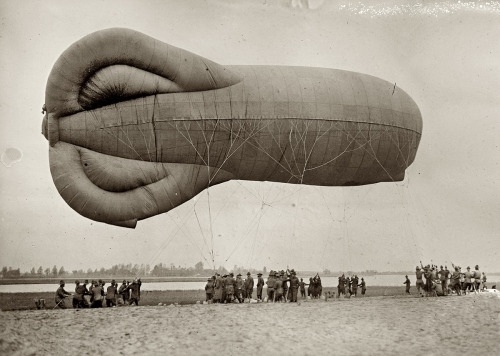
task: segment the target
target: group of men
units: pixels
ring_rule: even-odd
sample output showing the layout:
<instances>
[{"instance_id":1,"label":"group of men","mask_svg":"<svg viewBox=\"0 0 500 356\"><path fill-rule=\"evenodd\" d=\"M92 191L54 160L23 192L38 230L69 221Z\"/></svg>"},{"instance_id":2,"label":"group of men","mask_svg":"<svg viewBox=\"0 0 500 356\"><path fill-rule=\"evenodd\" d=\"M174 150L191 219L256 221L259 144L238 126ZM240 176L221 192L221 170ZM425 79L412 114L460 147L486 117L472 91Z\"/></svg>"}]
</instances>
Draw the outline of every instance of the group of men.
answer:
<instances>
[{"instance_id":1,"label":"group of men","mask_svg":"<svg viewBox=\"0 0 500 356\"><path fill-rule=\"evenodd\" d=\"M341 295L345 297L349 297L353 296L356 297L358 292L358 287L362 288L361 289L361 295L364 296L366 292L366 283L363 277L360 281L357 275L351 276L350 278L345 276L345 274L338 277L338 284L337 288L338 292L338 299Z\"/></svg>"},{"instance_id":2,"label":"group of men","mask_svg":"<svg viewBox=\"0 0 500 356\"><path fill-rule=\"evenodd\" d=\"M468 265L466 272L462 272L461 266L455 266L452 262L453 272L449 271L446 265L441 265L438 270L438 265L430 264L423 266L420 260L420 266L416 266L416 284L417 292L422 296L427 296L448 295L454 292L458 295L465 295L471 292L478 293L481 287L485 289L487 280L484 271L482 275L477 264L473 272ZM410 287L411 283L407 275L404 283L406 286L406 294L410 294Z\"/></svg>"},{"instance_id":3,"label":"group of men","mask_svg":"<svg viewBox=\"0 0 500 356\"><path fill-rule=\"evenodd\" d=\"M75 293L71 294L64 289L65 283L62 279L60 282L60 287L57 289L55 297L56 307L66 309L65 299L71 295L73 308L102 308L104 300L107 307L113 307L119 305L138 305L140 298L140 290L142 283L140 279L136 279L131 283L125 280L119 288L115 280L112 280L110 285L104 290L106 283L101 280L96 281L92 280L88 289L88 279L81 283L77 280L75 282Z\"/></svg>"},{"instance_id":4,"label":"group of men","mask_svg":"<svg viewBox=\"0 0 500 356\"><path fill-rule=\"evenodd\" d=\"M301 290L301 294L305 299L305 287L307 284L297 278L296 273L293 269L288 270L275 271L271 270L265 283L262 273L257 273L257 284L256 282L257 292L256 301L259 302L265 301L270 302L297 302L298 291ZM206 295L206 300L215 303L228 303L250 301L252 298L255 282L249 271L243 280L241 274L237 274L235 279L234 274L230 273L222 276L218 273L213 277L208 279L205 287ZM267 284L267 297L263 299L263 288ZM316 277L319 281L319 288L321 288L321 283L318 275Z\"/></svg>"}]
</instances>

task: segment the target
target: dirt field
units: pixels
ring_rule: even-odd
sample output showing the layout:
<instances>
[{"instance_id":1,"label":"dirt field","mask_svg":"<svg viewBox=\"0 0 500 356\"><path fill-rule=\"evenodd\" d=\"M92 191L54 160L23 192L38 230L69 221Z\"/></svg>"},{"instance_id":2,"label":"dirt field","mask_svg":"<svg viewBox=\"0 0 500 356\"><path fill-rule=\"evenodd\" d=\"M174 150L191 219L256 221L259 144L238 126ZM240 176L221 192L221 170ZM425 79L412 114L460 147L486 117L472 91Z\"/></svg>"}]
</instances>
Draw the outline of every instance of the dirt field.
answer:
<instances>
[{"instance_id":1,"label":"dirt field","mask_svg":"<svg viewBox=\"0 0 500 356\"><path fill-rule=\"evenodd\" d=\"M477 295L424 298L402 296L303 301L298 303L268 303L217 305L153 306L75 310L33 310L0 312L0 354L32 355L45 354L56 355L81 353L118 354L227 355L264 353L274 355L289 353L304 355L314 354L373 355L427 354L440 355L488 352L494 354L499 352L500 318L500 298L486 293Z\"/></svg>"}]
</instances>

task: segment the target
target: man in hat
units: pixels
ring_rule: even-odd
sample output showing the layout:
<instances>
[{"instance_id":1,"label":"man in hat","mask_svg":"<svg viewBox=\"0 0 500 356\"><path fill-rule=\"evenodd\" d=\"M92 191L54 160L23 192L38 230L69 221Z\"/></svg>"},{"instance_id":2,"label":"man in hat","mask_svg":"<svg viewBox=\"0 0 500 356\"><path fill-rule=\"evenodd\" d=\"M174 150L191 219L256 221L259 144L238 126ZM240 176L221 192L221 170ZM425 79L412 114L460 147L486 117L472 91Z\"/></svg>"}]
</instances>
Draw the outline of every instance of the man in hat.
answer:
<instances>
[{"instance_id":1,"label":"man in hat","mask_svg":"<svg viewBox=\"0 0 500 356\"><path fill-rule=\"evenodd\" d=\"M264 280L262 277L262 273L258 273L257 276L258 276L257 289L257 299L260 301L262 301L262 293L264 284Z\"/></svg>"},{"instance_id":2,"label":"man in hat","mask_svg":"<svg viewBox=\"0 0 500 356\"><path fill-rule=\"evenodd\" d=\"M214 290L214 283L212 278L208 278L210 279L207 279L207 283L205 286L206 297L206 301L209 302L211 299L212 301Z\"/></svg>"},{"instance_id":3,"label":"man in hat","mask_svg":"<svg viewBox=\"0 0 500 356\"><path fill-rule=\"evenodd\" d=\"M102 308L102 304L104 296L104 291L102 285L98 283L96 283L93 287L92 291L93 295L93 301L91 305L91 308Z\"/></svg>"},{"instance_id":4,"label":"man in hat","mask_svg":"<svg viewBox=\"0 0 500 356\"><path fill-rule=\"evenodd\" d=\"M221 275L218 272L216 275L214 286L214 303L220 303L222 299L222 283L223 283Z\"/></svg>"},{"instance_id":5,"label":"man in hat","mask_svg":"<svg viewBox=\"0 0 500 356\"><path fill-rule=\"evenodd\" d=\"M138 279L134 279L134 280L130 286L127 288L131 290L130 299L129 305L135 304L137 307L140 300L140 289L142 282Z\"/></svg>"},{"instance_id":6,"label":"man in hat","mask_svg":"<svg viewBox=\"0 0 500 356\"><path fill-rule=\"evenodd\" d=\"M445 271L443 266L441 264L440 269L438 275L439 275L439 279L440 281L443 294L445 297L448 293L447 292L448 285L447 287L448 274L447 271Z\"/></svg>"},{"instance_id":7,"label":"man in hat","mask_svg":"<svg viewBox=\"0 0 500 356\"><path fill-rule=\"evenodd\" d=\"M455 271L452 273L450 283L451 289L456 291L457 295L461 295L460 276L459 266L454 266Z\"/></svg>"},{"instance_id":8,"label":"man in hat","mask_svg":"<svg viewBox=\"0 0 500 356\"><path fill-rule=\"evenodd\" d=\"M242 279L242 276L239 272L238 274L235 281L235 297L241 304L243 301L244 282Z\"/></svg>"},{"instance_id":9,"label":"man in hat","mask_svg":"<svg viewBox=\"0 0 500 356\"><path fill-rule=\"evenodd\" d=\"M85 293L88 293L86 286L83 285L78 282L80 281L75 281L76 287L75 286L75 291L74 300L76 299L77 304L77 308L87 308L90 306L84 298ZM75 300L72 305L75 306Z\"/></svg>"},{"instance_id":10,"label":"man in hat","mask_svg":"<svg viewBox=\"0 0 500 356\"><path fill-rule=\"evenodd\" d=\"M357 275L354 275L353 279L352 277L352 293L354 296L355 298L357 295L357 291L359 279L358 279Z\"/></svg>"},{"instance_id":11,"label":"man in hat","mask_svg":"<svg viewBox=\"0 0 500 356\"><path fill-rule=\"evenodd\" d=\"M365 278L361 278L361 284L358 286L361 287L361 292L362 296L364 296L366 292L366 283L364 279Z\"/></svg>"},{"instance_id":12,"label":"man in hat","mask_svg":"<svg viewBox=\"0 0 500 356\"><path fill-rule=\"evenodd\" d=\"M301 278L299 284L301 296L302 298L306 298L306 294L305 287L307 285L309 285L304 282L303 283L303 278Z\"/></svg>"},{"instance_id":13,"label":"man in hat","mask_svg":"<svg viewBox=\"0 0 500 356\"><path fill-rule=\"evenodd\" d=\"M276 272L275 271L274 288L274 301L277 302L282 301L283 299L283 284L282 277L283 277L280 273Z\"/></svg>"},{"instance_id":14,"label":"man in hat","mask_svg":"<svg viewBox=\"0 0 500 356\"><path fill-rule=\"evenodd\" d=\"M299 280L296 276L295 270L294 272L292 269L290 279L290 285L291 297L290 302L297 302L297 297L299 286Z\"/></svg>"},{"instance_id":15,"label":"man in hat","mask_svg":"<svg viewBox=\"0 0 500 356\"><path fill-rule=\"evenodd\" d=\"M479 291L480 286L481 282L481 273L478 265L475 265L474 276L474 281L475 285L474 285L476 293L478 291Z\"/></svg>"},{"instance_id":16,"label":"man in hat","mask_svg":"<svg viewBox=\"0 0 500 356\"><path fill-rule=\"evenodd\" d=\"M56 307L58 307L62 309L66 309L66 306L64 300L67 296L71 296L71 294L64 290L65 282L62 280L61 279L59 288L57 289L55 297Z\"/></svg>"},{"instance_id":17,"label":"man in hat","mask_svg":"<svg viewBox=\"0 0 500 356\"><path fill-rule=\"evenodd\" d=\"M247 272L247 277L245 281L245 284L246 298L251 299L252 299L253 290L254 286L254 281L252 277L250 272Z\"/></svg>"},{"instance_id":18,"label":"man in hat","mask_svg":"<svg viewBox=\"0 0 500 356\"><path fill-rule=\"evenodd\" d=\"M227 302L230 303L233 301L234 297L236 282L234 278L234 273L233 275L232 271L226 279L225 283L226 299Z\"/></svg>"},{"instance_id":19,"label":"man in hat","mask_svg":"<svg viewBox=\"0 0 500 356\"><path fill-rule=\"evenodd\" d=\"M406 285L406 294L411 294L410 291L410 287L411 283L408 277L408 275L405 276L406 279L404 283L402 283Z\"/></svg>"},{"instance_id":20,"label":"man in hat","mask_svg":"<svg viewBox=\"0 0 500 356\"><path fill-rule=\"evenodd\" d=\"M118 293L122 296L124 306L129 304L130 295L129 288L128 289L129 283L125 280L123 280L122 284L119 289Z\"/></svg>"},{"instance_id":21,"label":"man in hat","mask_svg":"<svg viewBox=\"0 0 500 356\"><path fill-rule=\"evenodd\" d=\"M117 291L117 285L115 280L113 280L112 279L111 284L108 288L107 286L106 297L106 306L108 307L112 307L117 305L116 298L118 292Z\"/></svg>"},{"instance_id":22,"label":"man in hat","mask_svg":"<svg viewBox=\"0 0 500 356\"><path fill-rule=\"evenodd\" d=\"M465 279L465 280L463 288L463 293L467 295L467 291L469 291L469 294L472 290L472 285L473 275L470 270L470 269L469 265L466 269L468 270L464 273Z\"/></svg>"},{"instance_id":23,"label":"man in hat","mask_svg":"<svg viewBox=\"0 0 500 356\"><path fill-rule=\"evenodd\" d=\"M422 297L424 292L420 291L424 289L424 283L422 278L423 276L423 272L422 272L420 267L418 266L416 266L416 285L417 291Z\"/></svg>"},{"instance_id":24,"label":"man in hat","mask_svg":"<svg viewBox=\"0 0 500 356\"><path fill-rule=\"evenodd\" d=\"M288 283L289 279L288 272L288 268L286 273L284 270L281 270L280 274L280 278L282 283L283 292L282 296L285 302L287 301L288 295Z\"/></svg>"},{"instance_id":25,"label":"man in hat","mask_svg":"<svg viewBox=\"0 0 500 356\"><path fill-rule=\"evenodd\" d=\"M275 278L275 272L271 270L266 283L267 285L268 302L274 302L274 296Z\"/></svg>"}]
</instances>

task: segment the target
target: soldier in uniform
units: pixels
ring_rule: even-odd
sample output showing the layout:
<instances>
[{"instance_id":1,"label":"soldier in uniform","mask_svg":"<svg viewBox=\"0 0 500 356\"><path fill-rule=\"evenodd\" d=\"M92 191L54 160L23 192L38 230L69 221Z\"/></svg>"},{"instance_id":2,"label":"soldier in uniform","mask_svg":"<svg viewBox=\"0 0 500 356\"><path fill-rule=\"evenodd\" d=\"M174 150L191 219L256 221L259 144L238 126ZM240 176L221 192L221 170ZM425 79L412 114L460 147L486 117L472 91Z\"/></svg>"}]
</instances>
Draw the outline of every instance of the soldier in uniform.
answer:
<instances>
[{"instance_id":1,"label":"soldier in uniform","mask_svg":"<svg viewBox=\"0 0 500 356\"><path fill-rule=\"evenodd\" d=\"M129 304L130 294L128 286L129 285L127 281L125 280L123 280L123 282L119 289L119 293L122 297L124 306Z\"/></svg>"},{"instance_id":2,"label":"soldier in uniform","mask_svg":"<svg viewBox=\"0 0 500 356\"><path fill-rule=\"evenodd\" d=\"M418 266L416 266L416 285L417 291L422 297L423 295L423 291L422 293L421 289L424 290L424 283L422 278L423 276L423 272L422 272L420 267Z\"/></svg>"},{"instance_id":3,"label":"soldier in uniform","mask_svg":"<svg viewBox=\"0 0 500 356\"><path fill-rule=\"evenodd\" d=\"M112 279L111 284L108 288L107 286L106 297L106 306L108 307L112 307L117 305L116 299L117 293L117 285L114 279L113 281Z\"/></svg>"},{"instance_id":4,"label":"soldier in uniform","mask_svg":"<svg viewBox=\"0 0 500 356\"><path fill-rule=\"evenodd\" d=\"M257 299L261 301L262 301L262 293L264 284L264 280L262 277L262 273L258 273L257 276L258 276L257 287Z\"/></svg>"},{"instance_id":5,"label":"soldier in uniform","mask_svg":"<svg viewBox=\"0 0 500 356\"><path fill-rule=\"evenodd\" d=\"M277 272L275 272L275 279L273 280L274 284L274 300L275 302L282 301L283 299L283 285L282 276Z\"/></svg>"},{"instance_id":6,"label":"soldier in uniform","mask_svg":"<svg viewBox=\"0 0 500 356\"><path fill-rule=\"evenodd\" d=\"M243 302L243 298L244 282L241 277L243 276L239 273L238 273L237 277L234 283L235 287L235 296L237 300L241 303Z\"/></svg>"},{"instance_id":7,"label":"soldier in uniform","mask_svg":"<svg viewBox=\"0 0 500 356\"><path fill-rule=\"evenodd\" d=\"M212 300L213 295L214 291L214 283L212 278L208 278L210 279L207 279L207 283L205 287L206 296L206 300L207 302L211 300Z\"/></svg>"},{"instance_id":8,"label":"soldier in uniform","mask_svg":"<svg viewBox=\"0 0 500 356\"><path fill-rule=\"evenodd\" d=\"M458 266L454 266L455 271L452 273L451 278L451 289L456 291L457 295L461 295L460 276L461 275Z\"/></svg>"},{"instance_id":9,"label":"soldier in uniform","mask_svg":"<svg viewBox=\"0 0 500 356\"><path fill-rule=\"evenodd\" d=\"M406 285L406 294L411 294L410 291L410 287L411 283L407 275L405 277L406 279L404 283L402 283Z\"/></svg>"},{"instance_id":10,"label":"soldier in uniform","mask_svg":"<svg viewBox=\"0 0 500 356\"><path fill-rule=\"evenodd\" d=\"M297 297L299 286L300 283L298 277L297 279L296 274L293 270L291 273L290 281L290 285L291 297L290 302L297 302Z\"/></svg>"},{"instance_id":11,"label":"soldier in uniform","mask_svg":"<svg viewBox=\"0 0 500 356\"><path fill-rule=\"evenodd\" d=\"M465 275L465 282L463 288L464 295L465 294L467 294L467 291L471 292L473 287L472 285L473 277L473 273L470 272L470 268L468 265L467 270L464 275Z\"/></svg>"},{"instance_id":12,"label":"soldier in uniform","mask_svg":"<svg viewBox=\"0 0 500 356\"><path fill-rule=\"evenodd\" d=\"M361 278L361 284L358 286L361 287L361 292L362 296L364 296L366 292L366 281L365 283L364 278Z\"/></svg>"},{"instance_id":13,"label":"soldier in uniform","mask_svg":"<svg viewBox=\"0 0 500 356\"><path fill-rule=\"evenodd\" d=\"M254 281L252 277L250 272L247 272L247 277L245 281L245 284L246 298L251 299L252 297L254 285Z\"/></svg>"},{"instance_id":14,"label":"soldier in uniform","mask_svg":"<svg viewBox=\"0 0 500 356\"><path fill-rule=\"evenodd\" d=\"M91 308L101 308L104 295L104 293L103 288L101 284L95 284L92 290L93 292L93 301L91 305Z\"/></svg>"},{"instance_id":15,"label":"soldier in uniform","mask_svg":"<svg viewBox=\"0 0 500 356\"><path fill-rule=\"evenodd\" d=\"M478 265L475 265L474 276L474 281L475 285L474 285L476 293L478 291L479 291L480 286L481 282L481 273Z\"/></svg>"},{"instance_id":16,"label":"soldier in uniform","mask_svg":"<svg viewBox=\"0 0 500 356\"><path fill-rule=\"evenodd\" d=\"M71 294L64 290L65 283L62 279L60 282L60 285L56 292L55 298L56 306L62 309L66 309L66 306L64 300L67 296L71 296Z\"/></svg>"},{"instance_id":17,"label":"soldier in uniform","mask_svg":"<svg viewBox=\"0 0 500 356\"><path fill-rule=\"evenodd\" d=\"M274 271L271 270L266 283L268 285L267 290L268 298L268 302L274 302L274 292L275 280Z\"/></svg>"},{"instance_id":18,"label":"soldier in uniform","mask_svg":"<svg viewBox=\"0 0 500 356\"><path fill-rule=\"evenodd\" d=\"M130 296L130 300L129 304L131 305L135 303L135 304L137 307L140 299L140 289L142 282L141 283L140 279L136 279L128 286L128 290L129 288L131 292Z\"/></svg>"},{"instance_id":19,"label":"soldier in uniform","mask_svg":"<svg viewBox=\"0 0 500 356\"><path fill-rule=\"evenodd\" d=\"M443 294L445 297L448 293L447 292L447 283L448 277L447 270L446 272L441 264L438 274L442 289Z\"/></svg>"},{"instance_id":20,"label":"soldier in uniform","mask_svg":"<svg viewBox=\"0 0 500 356\"><path fill-rule=\"evenodd\" d=\"M223 275L222 278L222 292L221 303L225 303L227 302L226 298L227 296L226 287L227 275Z\"/></svg>"},{"instance_id":21,"label":"soldier in uniform","mask_svg":"<svg viewBox=\"0 0 500 356\"><path fill-rule=\"evenodd\" d=\"M353 279L352 280L352 293L356 298L357 294L358 282L359 280L357 276L358 275L354 275Z\"/></svg>"},{"instance_id":22,"label":"soldier in uniform","mask_svg":"<svg viewBox=\"0 0 500 356\"><path fill-rule=\"evenodd\" d=\"M304 283L302 278L301 277L299 284L301 295L302 298L305 298L306 297L305 286L309 284Z\"/></svg>"},{"instance_id":23,"label":"soldier in uniform","mask_svg":"<svg viewBox=\"0 0 500 356\"><path fill-rule=\"evenodd\" d=\"M287 301L288 287L288 281L289 281L287 272L286 272L283 270L281 270L279 277L281 279L283 292L282 293L282 297L285 302Z\"/></svg>"},{"instance_id":24,"label":"soldier in uniform","mask_svg":"<svg viewBox=\"0 0 500 356\"><path fill-rule=\"evenodd\" d=\"M214 287L214 303L220 303L222 299L222 283L223 283L221 275L218 273L217 272Z\"/></svg>"},{"instance_id":25,"label":"soldier in uniform","mask_svg":"<svg viewBox=\"0 0 500 356\"><path fill-rule=\"evenodd\" d=\"M226 300L229 304L230 303L232 302L234 298L235 288L236 283L234 277L234 273L233 275L232 271L226 279L225 284Z\"/></svg>"}]
</instances>

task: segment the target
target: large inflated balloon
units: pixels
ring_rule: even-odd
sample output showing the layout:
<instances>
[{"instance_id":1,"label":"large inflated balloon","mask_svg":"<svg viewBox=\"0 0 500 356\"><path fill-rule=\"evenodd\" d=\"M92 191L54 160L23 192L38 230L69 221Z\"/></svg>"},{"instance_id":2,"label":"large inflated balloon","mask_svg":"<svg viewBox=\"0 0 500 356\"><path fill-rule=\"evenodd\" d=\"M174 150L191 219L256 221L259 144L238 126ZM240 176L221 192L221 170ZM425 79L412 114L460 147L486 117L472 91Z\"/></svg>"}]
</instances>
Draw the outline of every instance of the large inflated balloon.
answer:
<instances>
[{"instance_id":1,"label":"large inflated balloon","mask_svg":"<svg viewBox=\"0 0 500 356\"><path fill-rule=\"evenodd\" d=\"M346 186L399 181L404 178L405 170L414 160L422 132L422 120L418 107L406 93L394 84L369 75L333 69L300 67L220 65L197 55L128 29L109 29L90 34L69 47L56 62L50 74L46 89L46 110L42 130L49 141L50 169L57 189L66 202L81 215L97 221L134 228L137 221L165 212L185 202L209 186L234 179L330 186Z\"/></svg>"}]
</instances>

